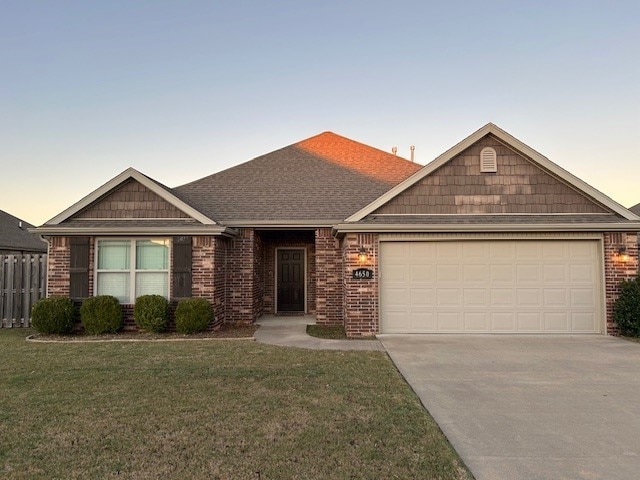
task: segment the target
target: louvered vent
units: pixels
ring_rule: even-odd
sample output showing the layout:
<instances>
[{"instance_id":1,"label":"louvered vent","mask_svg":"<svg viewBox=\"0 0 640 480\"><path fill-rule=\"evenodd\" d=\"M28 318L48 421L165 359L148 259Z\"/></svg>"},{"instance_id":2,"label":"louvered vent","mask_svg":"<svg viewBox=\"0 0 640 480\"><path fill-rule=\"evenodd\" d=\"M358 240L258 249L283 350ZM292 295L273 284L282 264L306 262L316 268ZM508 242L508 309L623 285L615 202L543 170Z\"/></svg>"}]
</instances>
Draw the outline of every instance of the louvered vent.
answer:
<instances>
[{"instance_id":1,"label":"louvered vent","mask_svg":"<svg viewBox=\"0 0 640 480\"><path fill-rule=\"evenodd\" d=\"M486 147L481 150L480 156L480 172L497 172L497 156L496 151L490 147Z\"/></svg>"}]
</instances>

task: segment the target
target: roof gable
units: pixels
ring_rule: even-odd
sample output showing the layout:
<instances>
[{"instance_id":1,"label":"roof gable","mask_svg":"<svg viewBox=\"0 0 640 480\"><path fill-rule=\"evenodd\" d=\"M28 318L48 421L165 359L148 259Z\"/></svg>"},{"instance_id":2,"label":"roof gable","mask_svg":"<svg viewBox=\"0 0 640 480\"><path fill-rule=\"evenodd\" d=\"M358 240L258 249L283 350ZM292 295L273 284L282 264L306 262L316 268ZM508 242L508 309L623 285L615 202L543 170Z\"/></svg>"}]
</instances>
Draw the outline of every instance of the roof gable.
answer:
<instances>
[{"instance_id":1,"label":"roof gable","mask_svg":"<svg viewBox=\"0 0 640 480\"><path fill-rule=\"evenodd\" d=\"M532 166L545 173L545 178L554 178L551 189L557 189L560 202L569 201L581 206L571 212L588 212L599 213L611 211L629 220L640 220L637 216L605 195L560 167L539 153L495 125L489 123L441 155L414 174L347 219L347 222L357 222L386 205L400 204L405 200L394 199L416 185L414 192L408 191L407 196L415 195L420 188L427 189L428 185L420 185L421 181L454 160L453 169L449 173L459 178L454 181L453 195L470 196L473 188L466 183L479 176L464 177L465 163L457 157L464 157L465 150L482 145L481 140L486 137L498 141L500 148L505 147L528 161ZM519 195L520 201L525 201L524 191L527 184L510 182L507 195ZM495 213L493 212L483 212L487 207L468 206L460 212L458 208L454 213ZM536 195L547 195L546 187L538 186ZM502 165L511 171L512 167L523 169L523 165ZM549 205L546 199L536 197L539 204ZM534 209L529 209L525 206L523 213L535 213ZM424 200L427 194L424 189L420 194ZM464 164L455 166L455 159ZM470 198L462 202L476 201ZM489 198L482 200L488 205ZM496 201L503 201L499 198L491 198ZM585 204L581 197L589 200ZM546 206L547 210L556 208ZM564 187L570 189L562 191ZM566 199L563 195L570 195ZM436 196L433 201L438 201ZM507 159L508 164L512 160Z\"/></svg>"},{"instance_id":2,"label":"roof gable","mask_svg":"<svg viewBox=\"0 0 640 480\"><path fill-rule=\"evenodd\" d=\"M452 158L438 169L421 179L377 209L371 214L428 214L432 215L451 214L491 214L610 213L607 209L543 169L532 161L489 134ZM496 152L496 172L482 173L480 153L488 148Z\"/></svg>"},{"instance_id":3,"label":"roof gable","mask_svg":"<svg viewBox=\"0 0 640 480\"><path fill-rule=\"evenodd\" d=\"M317 225L330 225L345 218L387 191L392 187L418 170L422 166L397 156L329 132L325 132L313 137L261 156L242 164L174 189L176 194L205 213L228 225L254 225L269 222L287 224L302 222Z\"/></svg>"},{"instance_id":4,"label":"roof gable","mask_svg":"<svg viewBox=\"0 0 640 480\"><path fill-rule=\"evenodd\" d=\"M71 219L92 219L101 218L118 219L147 218L151 219L166 218L192 218L206 225L213 225L217 223L200 212L174 194L172 190L132 168L129 168L55 217L45 223L45 226L54 225L59 225Z\"/></svg>"}]
</instances>

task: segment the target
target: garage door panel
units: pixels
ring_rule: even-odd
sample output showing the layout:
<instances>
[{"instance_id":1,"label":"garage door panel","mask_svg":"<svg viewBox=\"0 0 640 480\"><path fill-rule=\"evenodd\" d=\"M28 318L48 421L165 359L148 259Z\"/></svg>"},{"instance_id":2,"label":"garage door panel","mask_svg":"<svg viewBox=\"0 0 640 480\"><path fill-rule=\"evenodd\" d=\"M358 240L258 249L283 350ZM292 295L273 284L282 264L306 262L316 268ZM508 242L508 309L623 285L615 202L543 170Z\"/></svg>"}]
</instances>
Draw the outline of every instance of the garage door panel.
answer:
<instances>
[{"instance_id":1,"label":"garage door panel","mask_svg":"<svg viewBox=\"0 0 640 480\"><path fill-rule=\"evenodd\" d=\"M511 288L494 288L490 290L490 307L511 306L515 305L515 289Z\"/></svg>"},{"instance_id":2,"label":"garage door panel","mask_svg":"<svg viewBox=\"0 0 640 480\"><path fill-rule=\"evenodd\" d=\"M511 332L516 331L515 316L515 312L490 312L490 327L491 331L496 332Z\"/></svg>"},{"instance_id":3,"label":"garage door panel","mask_svg":"<svg viewBox=\"0 0 640 480\"><path fill-rule=\"evenodd\" d=\"M543 312L544 330L550 332L554 332L563 333L569 331L569 315L567 311L559 311L553 312Z\"/></svg>"},{"instance_id":4,"label":"garage door panel","mask_svg":"<svg viewBox=\"0 0 640 480\"><path fill-rule=\"evenodd\" d=\"M591 264L575 264L569 266L570 277L569 277L571 282L583 282L591 284L595 282L595 267Z\"/></svg>"},{"instance_id":5,"label":"garage door panel","mask_svg":"<svg viewBox=\"0 0 640 480\"><path fill-rule=\"evenodd\" d=\"M466 306L483 306L487 304L488 290L481 288L464 288L463 291L463 304Z\"/></svg>"},{"instance_id":6,"label":"garage door panel","mask_svg":"<svg viewBox=\"0 0 640 480\"><path fill-rule=\"evenodd\" d=\"M475 332L480 333L484 332L489 331L490 327L489 319L489 315L487 312L477 311L479 312L469 311L463 312L464 330L467 332Z\"/></svg>"},{"instance_id":7,"label":"garage door panel","mask_svg":"<svg viewBox=\"0 0 640 480\"><path fill-rule=\"evenodd\" d=\"M541 278L540 268L540 264L520 264L516 266L516 281L518 284L525 283L539 283Z\"/></svg>"},{"instance_id":8,"label":"garage door panel","mask_svg":"<svg viewBox=\"0 0 640 480\"><path fill-rule=\"evenodd\" d=\"M433 310L425 311L418 310L410 312L409 318L412 331L423 333L433 332L438 328L436 315Z\"/></svg>"},{"instance_id":9,"label":"garage door panel","mask_svg":"<svg viewBox=\"0 0 640 480\"><path fill-rule=\"evenodd\" d=\"M594 289L588 288L575 288L570 290L571 306L574 307L584 307L591 308L595 306L595 302L596 298Z\"/></svg>"},{"instance_id":10,"label":"garage door panel","mask_svg":"<svg viewBox=\"0 0 640 480\"><path fill-rule=\"evenodd\" d=\"M410 297L411 305L417 307L427 306L434 307L435 305L435 289L431 288L410 288Z\"/></svg>"},{"instance_id":11,"label":"garage door panel","mask_svg":"<svg viewBox=\"0 0 640 480\"><path fill-rule=\"evenodd\" d=\"M602 283L598 241L543 240L465 241L401 242L381 242L380 252L381 328L382 333L439 332L555 333L598 333L602 322L601 300Z\"/></svg>"},{"instance_id":12,"label":"garage door panel","mask_svg":"<svg viewBox=\"0 0 640 480\"><path fill-rule=\"evenodd\" d=\"M487 267L489 267L490 277L489 281L492 283L513 283L515 280L515 266L511 264L491 264Z\"/></svg>"},{"instance_id":13,"label":"garage door panel","mask_svg":"<svg viewBox=\"0 0 640 480\"><path fill-rule=\"evenodd\" d=\"M460 281L460 266L456 263L454 264L441 264L436 266L436 281L440 283L445 282L456 282L456 283Z\"/></svg>"},{"instance_id":14,"label":"garage door panel","mask_svg":"<svg viewBox=\"0 0 640 480\"><path fill-rule=\"evenodd\" d=\"M518 306L533 307L542 307L541 296L541 291L537 288L518 288L516 291L516 300Z\"/></svg>"},{"instance_id":15,"label":"garage door panel","mask_svg":"<svg viewBox=\"0 0 640 480\"><path fill-rule=\"evenodd\" d=\"M539 332L543 330L543 321L542 316L540 312L518 312L516 317L517 319L517 330L521 332Z\"/></svg>"},{"instance_id":16,"label":"garage door panel","mask_svg":"<svg viewBox=\"0 0 640 480\"><path fill-rule=\"evenodd\" d=\"M451 306L460 307L462 304L462 298L461 289L457 288L436 288L437 296L437 306Z\"/></svg>"},{"instance_id":17,"label":"garage door panel","mask_svg":"<svg viewBox=\"0 0 640 480\"><path fill-rule=\"evenodd\" d=\"M390 287L385 290L383 298L385 303L391 308L398 306L402 306L403 308L407 308L411 305L410 298L410 289L406 287Z\"/></svg>"},{"instance_id":18,"label":"garage door panel","mask_svg":"<svg viewBox=\"0 0 640 480\"><path fill-rule=\"evenodd\" d=\"M413 264L409 266L410 276L412 282L429 282L433 281L435 269L435 265L431 264Z\"/></svg>"},{"instance_id":19,"label":"garage door panel","mask_svg":"<svg viewBox=\"0 0 640 480\"><path fill-rule=\"evenodd\" d=\"M542 265L542 279L545 283L552 282L566 282L569 280L568 269L566 265L562 264L557 264L550 263Z\"/></svg>"},{"instance_id":20,"label":"garage door panel","mask_svg":"<svg viewBox=\"0 0 640 480\"><path fill-rule=\"evenodd\" d=\"M442 312L437 312L437 322L438 330L444 332L460 332L464 331L463 329L462 312L458 311L454 312L450 311L446 311Z\"/></svg>"},{"instance_id":21,"label":"garage door panel","mask_svg":"<svg viewBox=\"0 0 640 480\"><path fill-rule=\"evenodd\" d=\"M595 314L592 312L588 312L571 312L571 330L575 332L583 332L588 333L592 331L593 326L595 319Z\"/></svg>"},{"instance_id":22,"label":"garage door panel","mask_svg":"<svg viewBox=\"0 0 640 480\"><path fill-rule=\"evenodd\" d=\"M566 288L556 287L558 288L545 288L543 291L544 307L563 307L565 308L569 306L568 295Z\"/></svg>"}]
</instances>

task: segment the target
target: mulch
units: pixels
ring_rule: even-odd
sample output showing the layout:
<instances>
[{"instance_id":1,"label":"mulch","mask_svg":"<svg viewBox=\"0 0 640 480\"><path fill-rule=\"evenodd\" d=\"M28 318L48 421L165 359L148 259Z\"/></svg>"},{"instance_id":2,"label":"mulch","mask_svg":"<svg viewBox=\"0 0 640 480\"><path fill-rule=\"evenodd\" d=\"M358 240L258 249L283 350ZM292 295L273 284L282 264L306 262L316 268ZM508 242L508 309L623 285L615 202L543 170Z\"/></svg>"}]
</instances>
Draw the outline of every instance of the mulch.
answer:
<instances>
[{"instance_id":1,"label":"mulch","mask_svg":"<svg viewBox=\"0 0 640 480\"><path fill-rule=\"evenodd\" d=\"M88 342L111 341L165 341L188 340L231 339L237 339L252 340L255 332L259 327L258 325L245 325L239 326L223 325L218 330L204 332L193 334L181 334L176 332L156 333L151 333L125 330L114 334L88 335L83 333L75 333L67 335L57 335L36 333L26 338L31 341L52 342Z\"/></svg>"}]
</instances>

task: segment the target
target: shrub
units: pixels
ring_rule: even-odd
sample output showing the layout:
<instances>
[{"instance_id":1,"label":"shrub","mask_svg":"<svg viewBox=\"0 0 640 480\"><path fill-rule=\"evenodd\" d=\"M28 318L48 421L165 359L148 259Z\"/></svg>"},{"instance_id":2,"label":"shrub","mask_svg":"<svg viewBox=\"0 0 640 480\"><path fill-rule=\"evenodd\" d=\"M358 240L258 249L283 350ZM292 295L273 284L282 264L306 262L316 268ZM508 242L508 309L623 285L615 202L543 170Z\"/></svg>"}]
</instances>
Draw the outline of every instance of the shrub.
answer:
<instances>
[{"instance_id":1,"label":"shrub","mask_svg":"<svg viewBox=\"0 0 640 480\"><path fill-rule=\"evenodd\" d=\"M160 333L167 329L169 314L169 303L165 298L159 295L144 295L137 298L134 308L134 320L138 327L143 331Z\"/></svg>"},{"instance_id":2,"label":"shrub","mask_svg":"<svg viewBox=\"0 0 640 480\"><path fill-rule=\"evenodd\" d=\"M74 307L73 303L69 298L56 296L41 299L34 304L32 310L32 323L38 332L49 334L63 334L70 333L74 326Z\"/></svg>"},{"instance_id":3,"label":"shrub","mask_svg":"<svg viewBox=\"0 0 640 480\"><path fill-rule=\"evenodd\" d=\"M630 280L623 280L620 285L621 291L620 295L614 304L613 315L616 322L619 327L621 334L636 337L640 337L640 276Z\"/></svg>"},{"instance_id":4,"label":"shrub","mask_svg":"<svg viewBox=\"0 0 640 480\"><path fill-rule=\"evenodd\" d=\"M188 334L201 332L207 329L210 322L213 318L213 314L210 302L203 298L190 298L180 300L176 308L175 317L176 330L180 333Z\"/></svg>"},{"instance_id":5,"label":"shrub","mask_svg":"<svg viewBox=\"0 0 640 480\"><path fill-rule=\"evenodd\" d=\"M114 333L122 328L123 324L123 318L121 306L115 297L107 295L91 297L84 300L80 309L81 320L85 328L85 332L92 335L106 333Z\"/></svg>"}]
</instances>

